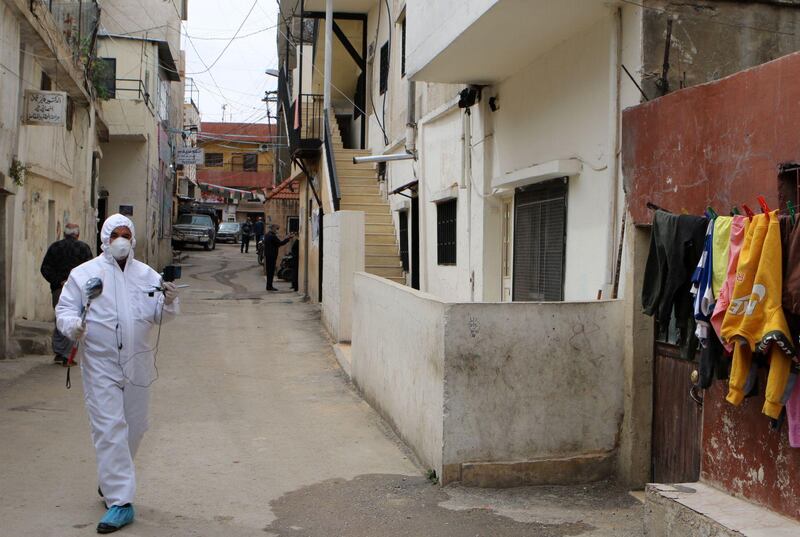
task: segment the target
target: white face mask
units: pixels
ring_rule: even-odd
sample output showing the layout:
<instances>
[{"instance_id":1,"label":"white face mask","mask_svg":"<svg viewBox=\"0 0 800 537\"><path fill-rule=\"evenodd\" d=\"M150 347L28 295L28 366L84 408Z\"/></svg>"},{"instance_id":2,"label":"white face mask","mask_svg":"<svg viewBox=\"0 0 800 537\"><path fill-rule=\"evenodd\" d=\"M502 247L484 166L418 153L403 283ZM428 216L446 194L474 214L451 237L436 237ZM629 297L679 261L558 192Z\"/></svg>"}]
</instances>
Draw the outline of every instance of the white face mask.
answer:
<instances>
[{"instance_id":1,"label":"white face mask","mask_svg":"<svg viewBox=\"0 0 800 537\"><path fill-rule=\"evenodd\" d=\"M119 237L109 244L109 249L110 253L114 258L118 260L122 260L127 258L130 252L131 248L131 241L123 237Z\"/></svg>"}]
</instances>

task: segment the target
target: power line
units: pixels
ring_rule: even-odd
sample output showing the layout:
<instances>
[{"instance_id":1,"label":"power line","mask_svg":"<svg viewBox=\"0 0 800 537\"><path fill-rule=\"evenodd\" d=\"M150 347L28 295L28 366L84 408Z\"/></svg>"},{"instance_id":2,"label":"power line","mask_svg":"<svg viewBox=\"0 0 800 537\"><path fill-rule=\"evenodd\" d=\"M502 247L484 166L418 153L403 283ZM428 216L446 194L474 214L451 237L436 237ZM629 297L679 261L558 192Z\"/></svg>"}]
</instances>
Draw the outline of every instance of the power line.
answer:
<instances>
[{"instance_id":1,"label":"power line","mask_svg":"<svg viewBox=\"0 0 800 537\"><path fill-rule=\"evenodd\" d=\"M275 24L275 25L266 27L241 36L225 37L217 37L193 36L189 36L188 33L184 33L185 37L200 40L207 40L211 41L216 40L234 40L247 38L273 29L279 25Z\"/></svg>"},{"instance_id":2,"label":"power line","mask_svg":"<svg viewBox=\"0 0 800 537\"><path fill-rule=\"evenodd\" d=\"M257 4L259 0L255 0L247 14L236 31L233 37L231 38L217 57L211 64L210 66L206 66L205 71L202 71L190 73L184 73L187 75L191 75L202 74L209 71L219 61L230 46L239 33L253 11Z\"/></svg>"}]
</instances>

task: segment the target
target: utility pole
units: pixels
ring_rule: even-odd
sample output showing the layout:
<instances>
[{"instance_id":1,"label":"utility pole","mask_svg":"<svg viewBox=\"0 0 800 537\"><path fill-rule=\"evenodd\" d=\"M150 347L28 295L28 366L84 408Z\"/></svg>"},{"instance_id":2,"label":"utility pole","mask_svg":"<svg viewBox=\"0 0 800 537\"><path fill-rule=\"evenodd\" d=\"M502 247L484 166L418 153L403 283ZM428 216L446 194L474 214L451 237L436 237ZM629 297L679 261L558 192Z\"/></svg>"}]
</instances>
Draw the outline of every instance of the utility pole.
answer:
<instances>
[{"instance_id":1,"label":"utility pole","mask_svg":"<svg viewBox=\"0 0 800 537\"><path fill-rule=\"evenodd\" d=\"M324 73L324 85L323 98L324 108L323 113L327 115L330 108L330 85L332 73L332 50L333 28L333 0L326 0L325 29L325 50Z\"/></svg>"},{"instance_id":2,"label":"utility pole","mask_svg":"<svg viewBox=\"0 0 800 537\"><path fill-rule=\"evenodd\" d=\"M224 122L225 120L225 113L227 105L228 104L223 104L222 107L222 118L221 122Z\"/></svg>"}]
</instances>

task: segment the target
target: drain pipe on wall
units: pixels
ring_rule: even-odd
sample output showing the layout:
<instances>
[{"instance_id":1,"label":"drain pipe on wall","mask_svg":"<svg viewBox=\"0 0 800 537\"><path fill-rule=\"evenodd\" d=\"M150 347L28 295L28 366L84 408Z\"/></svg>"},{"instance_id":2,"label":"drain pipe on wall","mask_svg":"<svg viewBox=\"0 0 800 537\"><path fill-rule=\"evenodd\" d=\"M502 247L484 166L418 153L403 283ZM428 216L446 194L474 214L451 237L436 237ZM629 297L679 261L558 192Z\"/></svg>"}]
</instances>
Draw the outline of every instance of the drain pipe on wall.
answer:
<instances>
[{"instance_id":1,"label":"drain pipe on wall","mask_svg":"<svg viewBox=\"0 0 800 537\"><path fill-rule=\"evenodd\" d=\"M618 170L619 164L618 154L620 135L619 125L620 115L620 73L622 42L622 15L621 8L617 7L612 16L612 32L609 50L610 55L609 64L609 88L610 96L609 111L608 160L609 182L610 226L608 236L606 283L605 287L611 298L618 298L614 294L614 281L617 276L616 250L617 224L619 208L618 197L620 175Z\"/></svg>"}]
</instances>

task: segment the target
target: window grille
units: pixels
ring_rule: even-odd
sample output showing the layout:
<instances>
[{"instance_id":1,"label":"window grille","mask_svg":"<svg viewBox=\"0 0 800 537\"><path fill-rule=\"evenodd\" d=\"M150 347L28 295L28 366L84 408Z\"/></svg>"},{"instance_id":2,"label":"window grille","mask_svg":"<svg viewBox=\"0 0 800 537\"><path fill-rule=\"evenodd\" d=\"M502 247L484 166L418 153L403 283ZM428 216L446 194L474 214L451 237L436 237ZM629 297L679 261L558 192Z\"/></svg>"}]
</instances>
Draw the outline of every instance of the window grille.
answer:
<instances>
[{"instance_id":1,"label":"window grille","mask_svg":"<svg viewBox=\"0 0 800 537\"><path fill-rule=\"evenodd\" d=\"M403 270L409 273L409 251L408 228L408 211L401 211L398 213L399 219L399 230L400 252Z\"/></svg>"},{"instance_id":2,"label":"window grille","mask_svg":"<svg viewBox=\"0 0 800 537\"><path fill-rule=\"evenodd\" d=\"M559 301L563 299L566 221L567 183L564 177L517 190L515 197L514 242L513 301Z\"/></svg>"},{"instance_id":3,"label":"window grille","mask_svg":"<svg viewBox=\"0 0 800 537\"><path fill-rule=\"evenodd\" d=\"M454 199L442 202L437 205L437 260L439 265L455 265L457 261L457 199Z\"/></svg>"},{"instance_id":4,"label":"window grille","mask_svg":"<svg viewBox=\"0 0 800 537\"><path fill-rule=\"evenodd\" d=\"M388 87L389 65L389 43L388 41L381 47L380 54L380 77L379 86L380 94L383 95L387 91Z\"/></svg>"}]
</instances>

